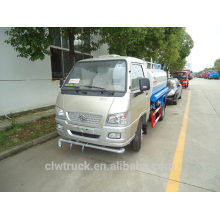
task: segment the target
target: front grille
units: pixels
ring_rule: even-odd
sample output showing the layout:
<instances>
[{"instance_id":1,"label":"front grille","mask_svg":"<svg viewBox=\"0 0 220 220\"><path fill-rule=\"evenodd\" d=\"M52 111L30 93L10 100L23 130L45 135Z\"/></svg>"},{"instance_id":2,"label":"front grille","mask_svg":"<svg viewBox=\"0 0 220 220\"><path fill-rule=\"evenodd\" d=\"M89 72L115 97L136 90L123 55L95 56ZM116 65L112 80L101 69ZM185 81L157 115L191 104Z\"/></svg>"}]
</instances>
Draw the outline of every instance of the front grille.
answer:
<instances>
[{"instance_id":1,"label":"front grille","mask_svg":"<svg viewBox=\"0 0 220 220\"><path fill-rule=\"evenodd\" d=\"M89 113L85 112L74 112L71 111L67 112L68 116L70 121L82 124L84 124L99 125L101 123L103 116L102 114Z\"/></svg>"},{"instance_id":2,"label":"front grille","mask_svg":"<svg viewBox=\"0 0 220 220\"><path fill-rule=\"evenodd\" d=\"M70 132L74 135L76 135L90 138L98 138L101 136L97 135L91 134L79 132L73 131Z\"/></svg>"}]
</instances>

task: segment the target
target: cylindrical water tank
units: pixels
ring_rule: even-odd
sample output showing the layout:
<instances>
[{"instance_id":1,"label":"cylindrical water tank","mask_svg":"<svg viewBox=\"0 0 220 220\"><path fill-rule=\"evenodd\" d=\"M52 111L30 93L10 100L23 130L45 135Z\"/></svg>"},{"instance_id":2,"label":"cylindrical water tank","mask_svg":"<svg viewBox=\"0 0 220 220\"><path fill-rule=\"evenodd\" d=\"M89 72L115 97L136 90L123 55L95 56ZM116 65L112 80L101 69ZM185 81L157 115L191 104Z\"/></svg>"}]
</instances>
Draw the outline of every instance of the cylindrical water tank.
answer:
<instances>
[{"instance_id":1,"label":"cylindrical water tank","mask_svg":"<svg viewBox=\"0 0 220 220\"><path fill-rule=\"evenodd\" d=\"M167 75L165 71L158 69L146 69L147 74L149 79L150 79L150 83L152 90L152 95L156 93L162 89L167 86Z\"/></svg>"}]
</instances>

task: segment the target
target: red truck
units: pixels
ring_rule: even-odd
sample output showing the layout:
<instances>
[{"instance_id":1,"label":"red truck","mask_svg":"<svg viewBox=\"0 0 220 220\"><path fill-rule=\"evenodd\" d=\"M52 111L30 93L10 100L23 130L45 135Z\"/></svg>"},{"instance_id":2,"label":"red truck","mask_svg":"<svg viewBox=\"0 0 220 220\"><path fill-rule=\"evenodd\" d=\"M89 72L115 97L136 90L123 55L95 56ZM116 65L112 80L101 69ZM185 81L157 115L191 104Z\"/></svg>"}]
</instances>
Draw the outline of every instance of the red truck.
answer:
<instances>
[{"instance_id":1,"label":"red truck","mask_svg":"<svg viewBox=\"0 0 220 220\"><path fill-rule=\"evenodd\" d=\"M187 77L189 77L187 72L185 71L178 71L180 72L175 72L173 76L173 78L177 78L183 87L184 86L186 89L189 85L189 78Z\"/></svg>"},{"instance_id":2,"label":"red truck","mask_svg":"<svg viewBox=\"0 0 220 220\"><path fill-rule=\"evenodd\" d=\"M212 71L206 71L204 75L205 80L206 79L209 79L210 74L208 74Z\"/></svg>"},{"instance_id":3,"label":"red truck","mask_svg":"<svg viewBox=\"0 0 220 220\"><path fill-rule=\"evenodd\" d=\"M193 75L191 70L189 69L182 69L184 70L180 70L188 73L188 76L189 80L193 79Z\"/></svg>"},{"instance_id":4,"label":"red truck","mask_svg":"<svg viewBox=\"0 0 220 220\"><path fill-rule=\"evenodd\" d=\"M201 75L201 78L205 78L205 72L201 72L203 73L199 75Z\"/></svg>"}]
</instances>

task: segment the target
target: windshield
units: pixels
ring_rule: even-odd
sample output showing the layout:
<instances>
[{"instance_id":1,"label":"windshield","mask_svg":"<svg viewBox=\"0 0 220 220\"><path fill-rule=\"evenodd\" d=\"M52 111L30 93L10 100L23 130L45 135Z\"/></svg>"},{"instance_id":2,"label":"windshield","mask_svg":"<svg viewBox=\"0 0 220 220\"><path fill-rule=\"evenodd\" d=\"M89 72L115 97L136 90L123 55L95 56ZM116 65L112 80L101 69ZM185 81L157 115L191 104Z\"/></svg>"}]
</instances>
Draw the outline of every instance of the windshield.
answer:
<instances>
[{"instance_id":1,"label":"windshield","mask_svg":"<svg viewBox=\"0 0 220 220\"><path fill-rule=\"evenodd\" d=\"M218 70L214 70L209 73L213 74L218 74L220 72Z\"/></svg>"},{"instance_id":2,"label":"windshield","mask_svg":"<svg viewBox=\"0 0 220 220\"><path fill-rule=\"evenodd\" d=\"M176 81L174 80L168 80L167 83L167 87L170 89L175 89L176 87Z\"/></svg>"},{"instance_id":3,"label":"windshield","mask_svg":"<svg viewBox=\"0 0 220 220\"><path fill-rule=\"evenodd\" d=\"M184 72L180 72L178 73L174 73L174 76L172 77L177 78L186 78L186 73Z\"/></svg>"},{"instance_id":4,"label":"windshield","mask_svg":"<svg viewBox=\"0 0 220 220\"><path fill-rule=\"evenodd\" d=\"M189 70L181 70L188 73L191 73L191 71Z\"/></svg>"},{"instance_id":5,"label":"windshield","mask_svg":"<svg viewBox=\"0 0 220 220\"><path fill-rule=\"evenodd\" d=\"M91 90L89 91L98 90L103 90L125 92L126 78L126 62L123 60L113 60L109 61L94 61L80 62L76 64L69 74L66 80L62 89L73 90L77 89L80 90Z\"/></svg>"}]
</instances>

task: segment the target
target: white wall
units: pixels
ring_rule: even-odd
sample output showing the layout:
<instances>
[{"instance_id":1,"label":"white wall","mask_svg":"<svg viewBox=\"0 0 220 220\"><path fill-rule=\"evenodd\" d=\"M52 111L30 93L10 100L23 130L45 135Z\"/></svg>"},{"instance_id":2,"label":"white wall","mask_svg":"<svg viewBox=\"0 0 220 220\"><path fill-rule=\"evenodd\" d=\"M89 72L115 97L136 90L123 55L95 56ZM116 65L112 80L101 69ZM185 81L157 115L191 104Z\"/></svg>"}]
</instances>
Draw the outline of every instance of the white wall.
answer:
<instances>
[{"instance_id":1,"label":"white wall","mask_svg":"<svg viewBox=\"0 0 220 220\"><path fill-rule=\"evenodd\" d=\"M46 58L42 61L30 61L25 58L17 57L17 53L12 46L5 43L4 40L8 38L8 37L5 33L6 30L10 30L10 28L6 28L0 27L0 116L2 115L24 111L47 106L55 105L56 100L59 90L59 80L53 81L52 76L51 63L50 56L46 56ZM100 49L91 54L95 57L108 54L106 43L100 47Z\"/></svg>"},{"instance_id":2,"label":"white wall","mask_svg":"<svg viewBox=\"0 0 220 220\"><path fill-rule=\"evenodd\" d=\"M4 40L7 39L7 34L6 36L5 31L10 29L0 27L0 115L24 111L36 108L48 106L55 104L59 89L58 81L52 81L52 76L50 56L48 56L42 61L36 61L32 62L25 58L17 57L17 53L12 46L5 43Z\"/></svg>"}]
</instances>

